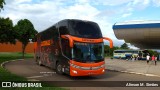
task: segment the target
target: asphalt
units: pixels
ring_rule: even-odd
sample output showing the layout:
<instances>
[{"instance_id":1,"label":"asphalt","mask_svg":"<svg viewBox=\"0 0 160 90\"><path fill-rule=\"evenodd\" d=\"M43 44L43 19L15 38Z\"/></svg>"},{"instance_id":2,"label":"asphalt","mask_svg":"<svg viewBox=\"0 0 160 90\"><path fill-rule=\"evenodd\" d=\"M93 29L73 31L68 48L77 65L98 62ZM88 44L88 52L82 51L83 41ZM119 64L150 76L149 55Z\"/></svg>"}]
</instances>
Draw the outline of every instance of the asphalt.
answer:
<instances>
[{"instance_id":1,"label":"asphalt","mask_svg":"<svg viewBox=\"0 0 160 90\"><path fill-rule=\"evenodd\" d=\"M92 80L104 81L108 80L109 81L135 81L139 80L146 81L154 80L155 81L160 80L160 78L159 77L155 77L151 79L148 77L142 78L145 76L140 75L136 75L136 79L132 78L135 77L135 74L131 74L118 72L116 70L112 70L106 69L106 70L105 74L99 76L85 77L79 77L73 78L67 75L57 75L55 71L54 70L49 68L49 67L44 66L40 66L36 64L36 62L32 59L27 59L25 60L19 60L8 62L3 65L3 67L14 74L16 74L27 78L31 80L35 79L45 81L71 81L76 79L77 80L90 80L94 79ZM106 61L107 65L106 63L106 67L110 68L107 64L110 62ZM52 77L53 78L48 78L48 77Z\"/></svg>"},{"instance_id":2,"label":"asphalt","mask_svg":"<svg viewBox=\"0 0 160 90\"><path fill-rule=\"evenodd\" d=\"M106 70L105 74L98 76L80 77L71 77L67 75L57 75L54 70L51 69L47 67L43 66L36 65L35 61L32 59L28 59L26 60L18 60L5 63L2 66L12 73L14 73L14 74L28 78L29 81L61 81L59 82L63 84L60 86L67 84L67 81L74 81L73 86L75 87L65 87L65 88L73 90L113 90L118 90L116 89L123 90L149 90L153 89L155 90L159 90L159 87L119 87L99 87L100 86L104 84L106 85L107 84L111 84L112 82L109 81L112 81L114 81L113 84L118 83L117 81L122 81L122 83L124 83L123 81L131 82L134 81L140 81L140 82L144 81L148 82L149 81L160 81L160 78L156 76L146 76L133 74L129 74L129 72L122 73L120 72L129 70L126 68L133 68L133 70L139 69L142 63L145 67L157 67L153 65L151 64L150 64L147 66L145 62L141 61L136 61L132 62L132 61L119 60L115 59L111 60L112 59L106 59ZM56 82L52 82L54 86ZM106 82L101 82L102 81L108 81L108 83ZM78 87L80 85L83 87ZM98 81L100 81L98 84L97 82ZM76 88L75 85L78 85ZM121 71L117 71L120 70L122 70ZM97 81L95 83L93 82ZM99 86L97 87L96 87L97 85ZM159 65L156 66L158 67ZM140 66L138 66L139 64ZM139 71L141 71L140 69ZM112 69L114 70L111 70ZM90 82L87 82L88 81ZM88 87L89 86L91 87Z\"/></svg>"},{"instance_id":3,"label":"asphalt","mask_svg":"<svg viewBox=\"0 0 160 90\"><path fill-rule=\"evenodd\" d=\"M123 72L127 73L138 74L148 76L160 77L160 61L157 61L157 65L154 64L154 62L150 61L148 65L146 61L138 60L130 60L116 59L112 59L106 58L105 61L106 65L106 69L112 70L115 71Z\"/></svg>"}]
</instances>

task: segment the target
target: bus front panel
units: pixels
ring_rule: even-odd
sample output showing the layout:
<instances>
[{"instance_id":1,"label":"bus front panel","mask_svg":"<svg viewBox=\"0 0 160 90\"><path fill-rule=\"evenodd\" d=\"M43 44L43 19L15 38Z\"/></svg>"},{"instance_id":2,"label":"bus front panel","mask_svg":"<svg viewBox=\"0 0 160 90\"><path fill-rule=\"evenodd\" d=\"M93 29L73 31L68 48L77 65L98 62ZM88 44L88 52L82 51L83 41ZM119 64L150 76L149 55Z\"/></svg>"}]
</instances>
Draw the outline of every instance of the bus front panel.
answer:
<instances>
[{"instance_id":1,"label":"bus front panel","mask_svg":"<svg viewBox=\"0 0 160 90\"><path fill-rule=\"evenodd\" d=\"M105 71L104 54L104 44L102 43L85 43L75 42L73 47L72 54L72 60L70 60L70 75L73 76L81 76L96 75L103 74Z\"/></svg>"},{"instance_id":2,"label":"bus front panel","mask_svg":"<svg viewBox=\"0 0 160 90\"><path fill-rule=\"evenodd\" d=\"M105 62L104 61L97 63L83 63L77 62L73 60L70 60L70 75L73 76L88 76L99 75L104 74L105 70Z\"/></svg>"}]
</instances>

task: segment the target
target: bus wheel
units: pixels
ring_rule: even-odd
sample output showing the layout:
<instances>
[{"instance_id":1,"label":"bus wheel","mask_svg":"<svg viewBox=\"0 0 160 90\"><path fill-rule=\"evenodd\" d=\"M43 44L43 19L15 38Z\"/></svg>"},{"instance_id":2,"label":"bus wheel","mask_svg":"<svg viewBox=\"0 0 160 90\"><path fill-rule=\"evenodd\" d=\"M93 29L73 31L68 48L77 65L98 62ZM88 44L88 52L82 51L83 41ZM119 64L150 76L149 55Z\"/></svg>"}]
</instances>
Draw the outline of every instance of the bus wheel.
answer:
<instances>
[{"instance_id":1,"label":"bus wheel","mask_svg":"<svg viewBox=\"0 0 160 90\"><path fill-rule=\"evenodd\" d=\"M57 74L63 74L62 70L62 66L59 62L58 64L57 62L56 69Z\"/></svg>"}]
</instances>

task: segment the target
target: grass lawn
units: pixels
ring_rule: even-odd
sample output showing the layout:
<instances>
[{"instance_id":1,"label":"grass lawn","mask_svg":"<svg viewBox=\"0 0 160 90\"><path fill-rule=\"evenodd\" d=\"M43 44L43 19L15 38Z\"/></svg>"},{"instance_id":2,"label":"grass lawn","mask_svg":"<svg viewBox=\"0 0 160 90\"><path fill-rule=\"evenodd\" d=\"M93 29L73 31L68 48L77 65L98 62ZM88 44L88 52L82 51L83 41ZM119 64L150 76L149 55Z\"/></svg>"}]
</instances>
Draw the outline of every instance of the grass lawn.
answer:
<instances>
[{"instance_id":1,"label":"grass lawn","mask_svg":"<svg viewBox=\"0 0 160 90\"><path fill-rule=\"evenodd\" d=\"M22 77L20 77L16 75L12 74L6 70L4 68L0 67L0 81L27 81L27 79ZM11 60L21 59L22 57L22 53L0 53L0 64L3 62ZM33 58L33 54L25 54L25 58Z\"/></svg>"},{"instance_id":2,"label":"grass lawn","mask_svg":"<svg viewBox=\"0 0 160 90\"><path fill-rule=\"evenodd\" d=\"M5 61L13 60L18 59L22 59L22 53L18 52L20 53L14 53L2 52L4 53L0 52L0 64ZM25 53L25 58L33 58L33 53L27 53L26 55Z\"/></svg>"},{"instance_id":3,"label":"grass lawn","mask_svg":"<svg viewBox=\"0 0 160 90\"><path fill-rule=\"evenodd\" d=\"M11 73L5 69L0 66L0 82L3 81L27 81L27 79L23 77L21 77ZM15 60L22 59L22 53L4 53L0 52L0 64L1 64L6 61ZM65 90L65 89L57 87L49 87L35 88L1 88L0 86L0 90L44 90L42 89L49 90ZM25 58L33 58L33 54L31 53L27 53L26 55L25 53Z\"/></svg>"}]
</instances>

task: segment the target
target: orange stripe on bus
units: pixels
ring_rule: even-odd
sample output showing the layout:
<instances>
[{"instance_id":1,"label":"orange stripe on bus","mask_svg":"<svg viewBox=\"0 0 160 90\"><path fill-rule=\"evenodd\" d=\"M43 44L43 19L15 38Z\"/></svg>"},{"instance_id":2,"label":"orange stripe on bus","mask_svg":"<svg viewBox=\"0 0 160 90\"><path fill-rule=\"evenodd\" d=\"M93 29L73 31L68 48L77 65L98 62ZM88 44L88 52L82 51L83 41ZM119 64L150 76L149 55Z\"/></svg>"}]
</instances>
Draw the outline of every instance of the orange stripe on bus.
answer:
<instances>
[{"instance_id":1,"label":"orange stripe on bus","mask_svg":"<svg viewBox=\"0 0 160 90\"><path fill-rule=\"evenodd\" d=\"M103 38L98 39L94 39L82 38L77 37L69 35L61 35L61 37L66 39L69 38L70 38L74 41L82 42L95 43L99 43L103 42Z\"/></svg>"},{"instance_id":2,"label":"orange stripe on bus","mask_svg":"<svg viewBox=\"0 0 160 90\"><path fill-rule=\"evenodd\" d=\"M45 40L47 41L42 41L41 44L41 46L46 46L51 44L50 40Z\"/></svg>"},{"instance_id":3,"label":"orange stripe on bus","mask_svg":"<svg viewBox=\"0 0 160 90\"><path fill-rule=\"evenodd\" d=\"M65 39L69 39L70 47L73 47L73 42L74 42L71 36L69 35L61 35L61 37Z\"/></svg>"},{"instance_id":4,"label":"orange stripe on bus","mask_svg":"<svg viewBox=\"0 0 160 90\"><path fill-rule=\"evenodd\" d=\"M103 38L97 39L92 39L84 38L80 38L72 36L73 40L77 41L82 42L95 43L99 43L103 42Z\"/></svg>"}]
</instances>

